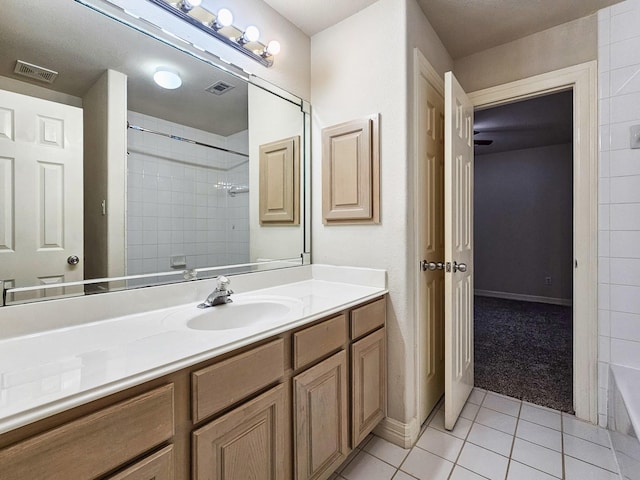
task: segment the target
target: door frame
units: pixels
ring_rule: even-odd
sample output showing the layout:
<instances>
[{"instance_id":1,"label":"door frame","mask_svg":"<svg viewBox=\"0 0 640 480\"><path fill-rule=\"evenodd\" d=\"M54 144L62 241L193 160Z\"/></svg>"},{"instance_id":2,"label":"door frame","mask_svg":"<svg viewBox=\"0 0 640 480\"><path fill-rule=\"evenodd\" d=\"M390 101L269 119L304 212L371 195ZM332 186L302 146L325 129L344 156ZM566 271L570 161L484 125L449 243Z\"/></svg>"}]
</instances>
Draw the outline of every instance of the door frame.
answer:
<instances>
[{"instance_id":1,"label":"door frame","mask_svg":"<svg viewBox=\"0 0 640 480\"><path fill-rule=\"evenodd\" d=\"M422 153L420 149L419 135L420 115L418 102L420 81L422 77L435 88L444 100L444 77L439 74L418 48L414 48L413 74L414 78L414 95L415 103L413 115L414 119L413 146L415 168L414 177L414 192L419 192L422 187L419 183ZM416 408L419 426L425 421L430 412L424 411L423 402L422 380L426 374L424 370L425 360L425 346L419 343L424 331L427 327L426 320L427 299L419 287L423 273L420 267L415 268L415 287L417 291L415 296L416 330L414 350L416 354L415 382L417 395L416 402ZM426 206L417 201L420 196L415 193L416 204L414 210L415 240L415 265L417 266L421 260L421 223L426 218L427 210ZM444 259L434 261L444 261Z\"/></svg>"},{"instance_id":2,"label":"door frame","mask_svg":"<svg viewBox=\"0 0 640 480\"><path fill-rule=\"evenodd\" d=\"M598 335L597 312L597 248L598 218L597 89L597 61L592 61L473 92L469 94L475 108L485 108L570 89L574 92L573 130L574 162L573 172L574 198L573 229L574 261L578 263L573 276L573 400L576 417L598 424L598 399L597 344ZM439 82L443 81L419 50L414 48L414 90L420 74L434 82L434 73ZM420 339L420 331L425 328L424 317L420 315L420 292L416 292L416 339ZM420 385L422 366L419 361L422 345L416 345L416 385ZM417 388L417 411L419 420L423 421L424 412L419 412L422 392ZM419 158L417 129L414 133L414 163ZM419 204L414 210L416 226L422 220L420 216L423 210ZM416 230L415 251L416 266L419 259L419 247ZM415 105L414 118L416 126L419 105ZM416 268L416 289L418 284L417 277L421 272Z\"/></svg>"}]
</instances>

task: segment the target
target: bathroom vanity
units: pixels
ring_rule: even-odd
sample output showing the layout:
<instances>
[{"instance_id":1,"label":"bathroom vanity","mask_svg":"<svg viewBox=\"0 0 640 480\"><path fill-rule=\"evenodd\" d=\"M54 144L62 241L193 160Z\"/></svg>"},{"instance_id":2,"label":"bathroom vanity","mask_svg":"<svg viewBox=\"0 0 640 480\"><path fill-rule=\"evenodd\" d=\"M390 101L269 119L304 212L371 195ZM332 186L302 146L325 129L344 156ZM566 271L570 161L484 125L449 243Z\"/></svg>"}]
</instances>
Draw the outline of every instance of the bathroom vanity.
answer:
<instances>
[{"instance_id":1,"label":"bathroom vanity","mask_svg":"<svg viewBox=\"0 0 640 480\"><path fill-rule=\"evenodd\" d=\"M255 301L264 311L266 303L286 298L291 307L281 323L274 317L256 325L220 328L200 323L193 328L182 326L201 314L192 303L156 311L156 333L125 340L127 347L119 346L120 358L104 361L102 370L88 358L80 368L86 378L75 384L76 395L64 393L56 400L15 410L0 420L0 426L42 417L0 434L0 469L3 479L169 479L327 479L385 415L386 395L386 290L315 279L235 295L238 312ZM126 329L135 337L153 312L135 315L10 339L24 342L24 347L81 329L86 336L105 328ZM121 362L152 368L107 383L94 377L107 378L107 370ZM48 364L42 363L41 368L3 374L5 383L17 383L16 376L42 375L41 384L64 378L44 375ZM180 359L170 349L171 341L192 342L191 347L176 345ZM207 309L216 320L224 315L224 306ZM104 395L119 384L133 386ZM5 389L5 401L12 395L11 389ZM149 365L149 357L159 364Z\"/></svg>"}]
</instances>

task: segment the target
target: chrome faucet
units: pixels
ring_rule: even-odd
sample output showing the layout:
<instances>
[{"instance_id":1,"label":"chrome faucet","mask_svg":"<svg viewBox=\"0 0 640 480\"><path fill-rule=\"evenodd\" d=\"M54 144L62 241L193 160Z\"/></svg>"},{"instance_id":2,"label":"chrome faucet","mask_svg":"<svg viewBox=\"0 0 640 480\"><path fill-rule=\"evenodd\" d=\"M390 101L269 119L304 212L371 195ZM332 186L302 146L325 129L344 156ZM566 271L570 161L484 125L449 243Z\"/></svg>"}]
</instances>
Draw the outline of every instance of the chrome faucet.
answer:
<instances>
[{"instance_id":1,"label":"chrome faucet","mask_svg":"<svg viewBox=\"0 0 640 480\"><path fill-rule=\"evenodd\" d=\"M217 287L207 298L204 302L198 305L198 308L206 308L224 304L233 302L230 296L234 292L228 288L230 284L230 280L223 276L218 276L217 279Z\"/></svg>"}]
</instances>

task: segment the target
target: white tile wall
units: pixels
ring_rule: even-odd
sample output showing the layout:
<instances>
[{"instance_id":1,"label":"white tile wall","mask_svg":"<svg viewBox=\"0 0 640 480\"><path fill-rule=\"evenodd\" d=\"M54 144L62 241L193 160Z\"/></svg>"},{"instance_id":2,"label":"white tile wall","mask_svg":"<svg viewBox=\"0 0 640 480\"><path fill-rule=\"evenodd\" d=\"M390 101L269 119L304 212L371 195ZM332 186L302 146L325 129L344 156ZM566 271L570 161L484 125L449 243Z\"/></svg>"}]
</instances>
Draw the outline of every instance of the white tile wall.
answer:
<instances>
[{"instance_id":1,"label":"white tile wall","mask_svg":"<svg viewBox=\"0 0 640 480\"><path fill-rule=\"evenodd\" d=\"M609 362L640 368L640 149L632 150L629 145L630 137L629 127L640 123L640 22L640 0L628 0L600 11L598 15L599 112L600 126L599 241L599 411L601 423L605 422Z\"/></svg>"},{"instance_id":2,"label":"white tile wall","mask_svg":"<svg viewBox=\"0 0 640 480\"><path fill-rule=\"evenodd\" d=\"M249 185L249 165L246 158L208 148L128 129L127 242L127 274L135 274L171 271L170 258L175 255L185 255L188 268L244 263L249 261L249 195L245 193L232 197L227 193L230 185ZM129 111L129 123L147 128L242 152L248 152L248 132L244 131L228 137L224 137L138 113Z\"/></svg>"}]
</instances>

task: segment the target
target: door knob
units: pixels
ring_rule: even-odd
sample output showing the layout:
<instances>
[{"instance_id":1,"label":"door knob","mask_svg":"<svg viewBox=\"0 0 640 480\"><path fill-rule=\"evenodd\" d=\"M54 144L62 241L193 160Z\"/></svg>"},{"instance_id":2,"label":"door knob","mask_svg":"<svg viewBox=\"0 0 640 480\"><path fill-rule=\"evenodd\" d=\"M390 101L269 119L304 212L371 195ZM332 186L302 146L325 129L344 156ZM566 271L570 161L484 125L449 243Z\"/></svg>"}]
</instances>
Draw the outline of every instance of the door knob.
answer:
<instances>
[{"instance_id":1,"label":"door knob","mask_svg":"<svg viewBox=\"0 0 640 480\"><path fill-rule=\"evenodd\" d=\"M67 257L67 263L70 265L75 265L79 264L80 260L78 256L74 255Z\"/></svg>"},{"instance_id":2,"label":"door knob","mask_svg":"<svg viewBox=\"0 0 640 480\"><path fill-rule=\"evenodd\" d=\"M444 268L444 264L441 262L430 262L426 260L424 260L420 262L422 271L426 271L428 270L430 271L441 270Z\"/></svg>"},{"instance_id":3,"label":"door knob","mask_svg":"<svg viewBox=\"0 0 640 480\"><path fill-rule=\"evenodd\" d=\"M463 263L458 264L458 263L454 261L454 263L453 267L454 273L458 271L462 272L463 273L467 271L467 265Z\"/></svg>"}]
</instances>

